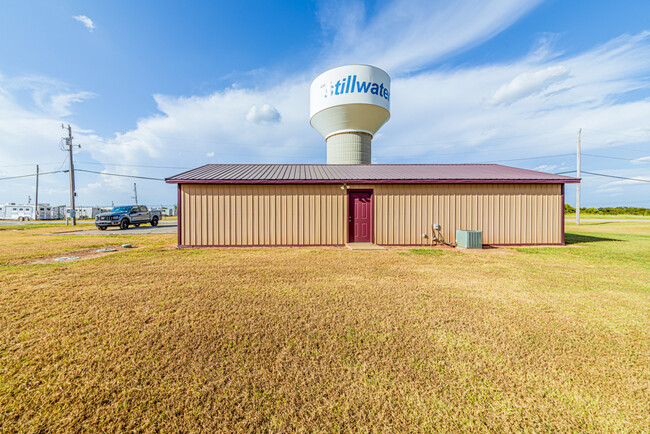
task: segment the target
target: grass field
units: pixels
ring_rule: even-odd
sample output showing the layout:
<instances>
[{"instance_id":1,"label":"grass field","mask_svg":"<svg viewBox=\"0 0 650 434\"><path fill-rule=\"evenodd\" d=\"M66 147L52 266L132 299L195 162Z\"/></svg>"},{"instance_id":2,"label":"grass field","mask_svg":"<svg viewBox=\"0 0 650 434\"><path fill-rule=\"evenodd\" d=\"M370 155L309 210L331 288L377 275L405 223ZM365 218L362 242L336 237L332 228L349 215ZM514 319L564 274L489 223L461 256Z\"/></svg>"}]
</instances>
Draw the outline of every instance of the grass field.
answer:
<instances>
[{"instance_id":1,"label":"grass field","mask_svg":"<svg viewBox=\"0 0 650 434\"><path fill-rule=\"evenodd\" d=\"M607 215L591 214L581 213L581 219L585 219L589 220L593 219L604 220L645 220L650 221L650 216L632 215L623 214L617 215ZM565 219L570 219L575 220L575 214L565 214Z\"/></svg>"},{"instance_id":2,"label":"grass field","mask_svg":"<svg viewBox=\"0 0 650 434\"><path fill-rule=\"evenodd\" d=\"M340 248L247 249L175 249L175 235L64 236L42 234L69 230L61 227L0 227L0 431L123 431L459 431L650 431L650 223L595 223L567 224L567 247L496 249L468 252L449 249L391 249L384 251L352 251ZM68 263L53 263L50 259L128 242L136 249Z\"/></svg>"}]
</instances>

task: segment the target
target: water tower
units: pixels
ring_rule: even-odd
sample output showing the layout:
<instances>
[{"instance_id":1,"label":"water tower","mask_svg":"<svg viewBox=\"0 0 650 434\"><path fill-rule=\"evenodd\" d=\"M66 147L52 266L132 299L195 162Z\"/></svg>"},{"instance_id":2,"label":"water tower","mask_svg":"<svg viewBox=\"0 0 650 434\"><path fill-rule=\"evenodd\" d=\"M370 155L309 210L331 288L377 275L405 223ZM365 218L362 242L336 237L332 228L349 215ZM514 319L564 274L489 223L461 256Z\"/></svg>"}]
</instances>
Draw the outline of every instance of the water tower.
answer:
<instances>
[{"instance_id":1,"label":"water tower","mask_svg":"<svg viewBox=\"0 0 650 434\"><path fill-rule=\"evenodd\" d=\"M371 164L371 141L374 134L390 117L390 78L384 70L368 65L346 65L329 70L321 74L312 82L310 90L310 123L327 141L327 164Z\"/></svg>"}]
</instances>

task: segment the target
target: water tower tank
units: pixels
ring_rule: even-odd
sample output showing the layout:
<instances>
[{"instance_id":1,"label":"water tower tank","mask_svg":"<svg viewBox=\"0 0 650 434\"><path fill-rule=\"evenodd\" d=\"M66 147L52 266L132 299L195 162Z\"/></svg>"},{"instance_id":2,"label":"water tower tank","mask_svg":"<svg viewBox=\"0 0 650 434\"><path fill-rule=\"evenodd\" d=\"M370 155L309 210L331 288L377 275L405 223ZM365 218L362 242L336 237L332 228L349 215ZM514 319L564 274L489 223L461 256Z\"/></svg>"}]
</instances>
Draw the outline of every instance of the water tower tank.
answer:
<instances>
[{"instance_id":1,"label":"water tower tank","mask_svg":"<svg viewBox=\"0 0 650 434\"><path fill-rule=\"evenodd\" d=\"M327 164L371 164L371 139L376 132L390 117L390 78L384 70L368 65L346 65L329 70L321 74L312 82L310 90L310 123L327 141Z\"/></svg>"}]
</instances>

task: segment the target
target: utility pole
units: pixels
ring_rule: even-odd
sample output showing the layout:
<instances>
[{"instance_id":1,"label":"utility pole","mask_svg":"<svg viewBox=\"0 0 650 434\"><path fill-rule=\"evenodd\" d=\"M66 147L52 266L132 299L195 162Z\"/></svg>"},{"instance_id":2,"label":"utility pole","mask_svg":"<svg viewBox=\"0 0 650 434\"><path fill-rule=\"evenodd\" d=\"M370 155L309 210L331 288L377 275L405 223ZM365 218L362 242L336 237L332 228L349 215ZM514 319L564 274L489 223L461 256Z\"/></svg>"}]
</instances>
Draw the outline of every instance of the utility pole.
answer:
<instances>
[{"instance_id":1,"label":"utility pole","mask_svg":"<svg viewBox=\"0 0 650 434\"><path fill-rule=\"evenodd\" d=\"M577 177L580 178L581 176L581 127L578 131L577 142ZM576 183L576 224L579 225L580 223L580 203L581 183Z\"/></svg>"},{"instance_id":2,"label":"utility pole","mask_svg":"<svg viewBox=\"0 0 650 434\"><path fill-rule=\"evenodd\" d=\"M36 182L35 203L35 220L39 220L39 208L38 199L39 179L39 165L36 165Z\"/></svg>"},{"instance_id":3,"label":"utility pole","mask_svg":"<svg viewBox=\"0 0 650 434\"><path fill-rule=\"evenodd\" d=\"M134 181L134 195L135 205L138 205L137 190L136 184Z\"/></svg>"},{"instance_id":4,"label":"utility pole","mask_svg":"<svg viewBox=\"0 0 650 434\"><path fill-rule=\"evenodd\" d=\"M71 126L68 124L68 137L66 140L66 144L68 148L69 156L69 162L70 184L70 201L71 207L70 212L70 216L72 220L72 224L76 225L75 197L76 196L75 187L74 169L73 156L73 150ZM62 128L65 129L64 125L62 123Z\"/></svg>"}]
</instances>

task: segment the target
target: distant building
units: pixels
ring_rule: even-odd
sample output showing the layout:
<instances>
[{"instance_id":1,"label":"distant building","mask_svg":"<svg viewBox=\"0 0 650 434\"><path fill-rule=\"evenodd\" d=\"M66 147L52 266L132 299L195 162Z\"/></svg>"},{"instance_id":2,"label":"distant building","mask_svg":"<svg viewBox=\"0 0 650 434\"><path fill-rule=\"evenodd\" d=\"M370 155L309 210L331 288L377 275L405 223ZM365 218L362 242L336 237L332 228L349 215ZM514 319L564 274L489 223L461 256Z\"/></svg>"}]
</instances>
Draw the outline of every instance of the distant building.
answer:
<instances>
[{"instance_id":1,"label":"distant building","mask_svg":"<svg viewBox=\"0 0 650 434\"><path fill-rule=\"evenodd\" d=\"M83 206L79 206L75 208L76 219L94 219L96 215L102 212L102 207ZM65 212L65 218L70 218L70 207L66 205Z\"/></svg>"}]
</instances>

